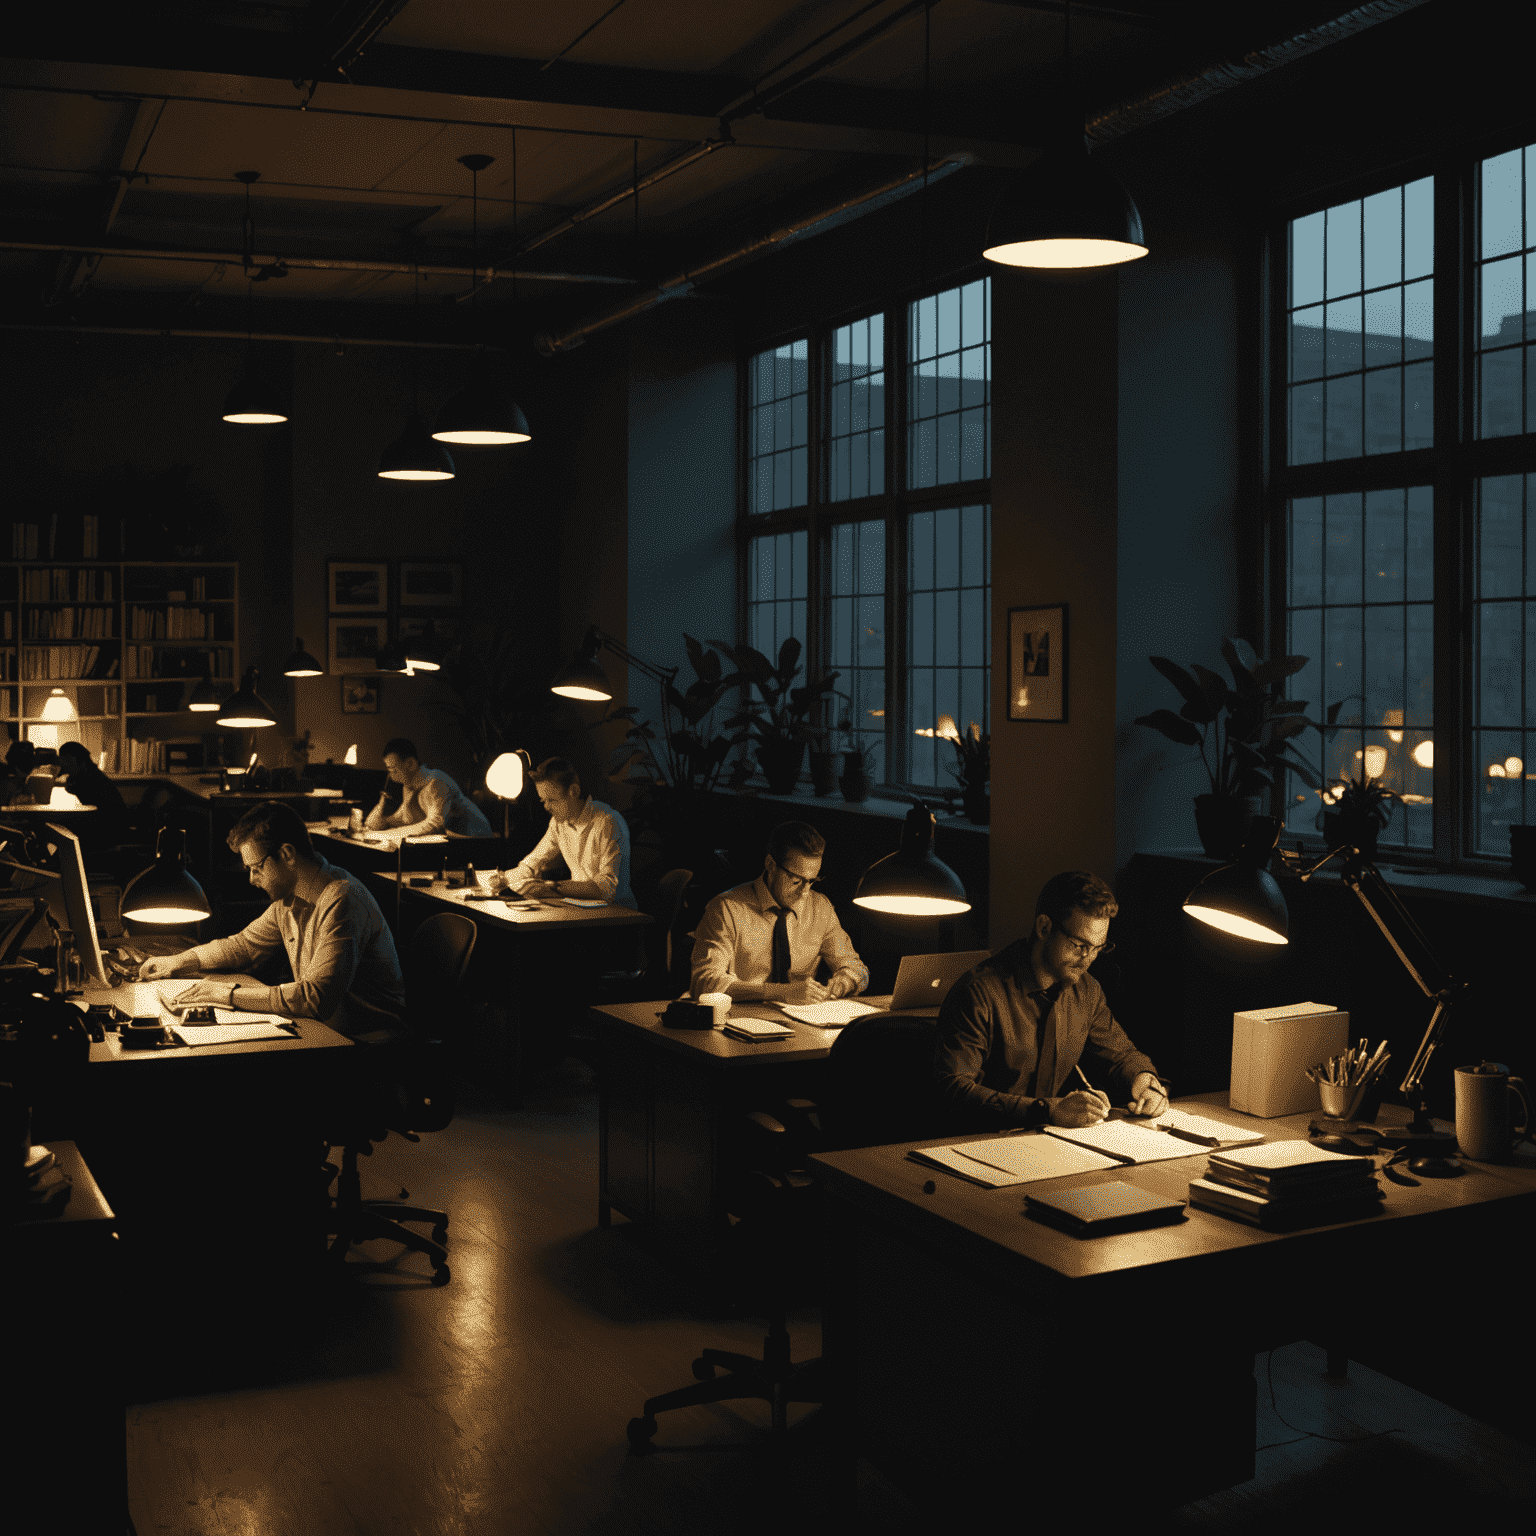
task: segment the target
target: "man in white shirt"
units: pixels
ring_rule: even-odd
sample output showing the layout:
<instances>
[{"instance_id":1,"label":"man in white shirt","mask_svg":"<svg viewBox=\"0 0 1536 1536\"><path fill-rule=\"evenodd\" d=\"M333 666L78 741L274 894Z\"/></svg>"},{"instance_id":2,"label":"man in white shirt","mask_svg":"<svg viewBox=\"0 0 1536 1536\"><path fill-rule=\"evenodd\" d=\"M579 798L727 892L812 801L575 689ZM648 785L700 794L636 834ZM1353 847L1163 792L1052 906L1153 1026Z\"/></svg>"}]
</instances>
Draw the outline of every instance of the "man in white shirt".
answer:
<instances>
[{"instance_id":1,"label":"man in white shirt","mask_svg":"<svg viewBox=\"0 0 1536 1536\"><path fill-rule=\"evenodd\" d=\"M400 808L392 814L385 811L386 795L384 791L364 823L367 829L408 828L410 837L444 833L463 836L493 836L492 829L483 812L464 793L447 773L422 766L414 742L401 736L386 743L382 756L389 779L403 787Z\"/></svg>"},{"instance_id":2,"label":"man in white shirt","mask_svg":"<svg viewBox=\"0 0 1536 1536\"><path fill-rule=\"evenodd\" d=\"M815 828L804 822L785 822L772 830L761 877L718 895L706 907L696 931L691 988L694 997L710 992L784 1002L817 1002L849 996L867 989L868 973L839 922L830 899L814 890L820 875L826 841ZM831 974L824 984L814 975L822 962Z\"/></svg>"},{"instance_id":3,"label":"man in white shirt","mask_svg":"<svg viewBox=\"0 0 1536 1536\"><path fill-rule=\"evenodd\" d=\"M577 771L568 760L556 757L545 760L530 774L540 800L550 817L549 827L533 850L514 869L489 872L484 882L491 891L510 889L521 897L560 896L599 901L632 908L637 905L630 885L630 838L625 820L611 807L585 795ZM570 874L566 879L549 880L544 877L562 857Z\"/></svg>"}]
</instances>

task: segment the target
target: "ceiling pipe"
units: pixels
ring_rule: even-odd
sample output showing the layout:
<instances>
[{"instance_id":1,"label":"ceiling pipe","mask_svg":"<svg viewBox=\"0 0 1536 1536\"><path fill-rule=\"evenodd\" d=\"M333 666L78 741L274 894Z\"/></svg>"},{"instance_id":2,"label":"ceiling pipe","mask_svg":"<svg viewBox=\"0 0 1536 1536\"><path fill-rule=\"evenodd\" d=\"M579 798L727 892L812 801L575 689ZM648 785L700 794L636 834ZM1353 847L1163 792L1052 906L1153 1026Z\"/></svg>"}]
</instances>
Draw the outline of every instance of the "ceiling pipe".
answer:
<instances>
[{"instance_id":1,"label":"ceiling pipe","mask_svg":"<svg viewBox=\"0 0 1536 1536\"><path fill-rule=\"evenodd\" d=\"M1162 120L1238 86L1263 77L1284 66L1359 35L1384 22L1392 20L1422 6L1427 0L1373 0L1283 41L1251 50L1239 58L1218 60L1197 71L1170 80L1086 118L1085 133L1094 143L1105 143Z\"/></svg>"},{"instance_id":2,"label":"ceiling pipe","mask_svg":"<svg viewBox=\"0 0 1536 1536\"><path fill-rule=\"evenodd\" d=\"M276 265L292 270L341 271L461 278L467 277L480 282L508 279L633 287L633 278L582 273L512 270L507 268L428 264L341 257L250 256L256 266ZM243 267L247 257L242 253L52 241L24 241L0 239L0 251L77 254L86 256L157 261L180 261Z\"/></svg>"},{"instance_id":3,"label":"ceiling pipe","mask_svg":"<svg viewBox=\"0 0 1536 1536\"><path fill-rule=\"evenodd\" d=\"M0 322L0 331L38 332L171 338L276 342L321 345L343 350L348 347L375 347L482 352L502 350L478 343L406 339L235 331L170 327L138 327L88 324Z\"/></svg>"},{"instance_id":4,"label":"ceiling pipe","mask_svg":"<svg viewBox=\"0 0 1536 1536\"><path fill-rule=\"evenodd\" d=\"M668 300L689 295L697 283L723 275L728 269L759 258L794 241L822 232L849 217L859 217L934 182L974 161L970 154L957 153L916 169L836 203L662 281L651 288L562 331L541 333L534 338L535 347L546 358L574 349L593 334L622 323Z\"/></svg>"}]
</instances>

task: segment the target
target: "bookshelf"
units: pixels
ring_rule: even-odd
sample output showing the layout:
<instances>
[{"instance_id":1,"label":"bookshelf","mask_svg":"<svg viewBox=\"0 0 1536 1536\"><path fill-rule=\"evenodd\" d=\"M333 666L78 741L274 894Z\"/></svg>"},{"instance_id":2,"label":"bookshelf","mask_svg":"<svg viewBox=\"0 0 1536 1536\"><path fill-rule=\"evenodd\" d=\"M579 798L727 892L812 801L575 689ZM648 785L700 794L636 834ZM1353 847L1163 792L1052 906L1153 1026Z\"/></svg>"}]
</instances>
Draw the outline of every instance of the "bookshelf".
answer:
<instances>
[{"instance_id":1,"label":"bookshelf","mask_svg":"<svg viewBox=\"0 0 1536 1536\"><path fill-rule=\"evenodd\" d=\"M0 712L8 739L27 736L42 745L77 736L96 757L105 750L108 771L139 772L163 769L165 740L205 733L212 719L185 708L205 672L230 689L239 677L238 566L232 562L50 560L0 562ZM74 708L77 719L58 720L45 710L61 711L60 698Z\"/></svg>"}]
</instances>

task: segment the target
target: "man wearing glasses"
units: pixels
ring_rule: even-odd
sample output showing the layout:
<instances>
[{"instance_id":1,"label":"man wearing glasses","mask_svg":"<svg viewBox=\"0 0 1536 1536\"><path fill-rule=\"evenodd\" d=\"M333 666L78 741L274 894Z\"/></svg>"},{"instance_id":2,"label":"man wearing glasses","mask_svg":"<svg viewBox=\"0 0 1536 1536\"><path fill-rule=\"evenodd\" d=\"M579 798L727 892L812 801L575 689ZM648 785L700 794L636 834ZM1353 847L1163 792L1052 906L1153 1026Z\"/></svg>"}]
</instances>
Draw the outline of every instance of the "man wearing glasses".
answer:
<instances>
[{"instance_id":1,"label":"man wearing glasses","mask_svg":"<svg viewBox=\"0 0 1536 1536\"><path fill-rule=\"evenodd\" d=\"M247 879L271 899L271 905L241 932L171 956L146 959L140 967L140 980L155 980L198 973L249 970L254 964L285 954L294 980L273 986L251 985L205 975L167 999L173 1009L206 1005L319 1020L349 1035L399 1024L405 1013L404 981L393 940L375 899L355 876L332 865L314 851L305 823L293 808L277 803L253 808L232 829L227 840L244 865Z\"/></svg>"},{"instance_id":2,"label":"man wearing glasses","mask_svg":"<svg viewBox=\"0 0 1536 1536\"><path fill-rule=\"evenodd\" d=\"M1038 895L1033 932L964 975L952 988L940 1009L934 1058L938 1090L957 1129L994 1130L1050 1124L1073 1127L1096 1125L1109 1115L1113 1096L1135 1115L1161 1115L1169 1102L1150 1059L1135 1048L1111 1013L1099 983L1087 973L1093 960L1114 947L1106 939L1118 903L1107 884L1091 872L1071 871L1052 876ZM1064 1092L1074 1071L1086 1072L1093 1085Z\"/></svg>"},{"instance_id":3,"label":"man wearing glasses","mask_svg":"<svg viewBox=\"0 0 1536 1536\"><path fill-rule=\"evenodd\" d=\"M776 1002L811 1003L845 997L865 990L869 975L839 922L831 901L817 890L826 840L813 826L793 820L776 826L770 834L763 872L757 879L716 896L706 907L696 930L691 989L695 998L709 992ZM824 984L815 977L820 965L830 974Z\"/></svg>"}]
</instances>

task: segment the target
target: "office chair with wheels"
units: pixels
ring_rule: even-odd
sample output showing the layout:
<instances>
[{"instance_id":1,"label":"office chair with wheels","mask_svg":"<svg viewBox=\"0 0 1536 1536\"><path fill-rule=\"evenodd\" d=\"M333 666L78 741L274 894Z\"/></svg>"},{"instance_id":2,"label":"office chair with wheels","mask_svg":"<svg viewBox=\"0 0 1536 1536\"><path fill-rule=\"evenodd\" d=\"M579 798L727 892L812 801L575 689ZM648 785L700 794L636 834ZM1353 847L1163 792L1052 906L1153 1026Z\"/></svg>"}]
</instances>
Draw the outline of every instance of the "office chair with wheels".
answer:
<instances>
[{"instance_id":1,"label":"office chair with wheels","mask_svg":"<svg viewBox=\"0 0 1536 1536\"><path fill-rule=\"evenodd\" d=\"M406 1027L383 1029L353 1037L360 1046L379 1053L339 1142L344 1151L328 1230L335 1235L329 1251L333 1263L366 1273L391 1268L390 1263L346 1263L353 1244L383 1237L427 1256L433 1267L433 1285L447 1284L450 1274L445 1243L449 1219L448 1212L405 1204L404 1200L362 1199L356 1161L393 1131L414 1143L422 1132L441 1130L453 1119L453 1091L447 1072L445 1040L457 1011L457 999L473 951L477 929L470 917L446 912L426 919L413 936L404 967L407 998ZM405 1222L431 1223L430 1238L412 1231Z\"/></svg>"}]
</instances>

